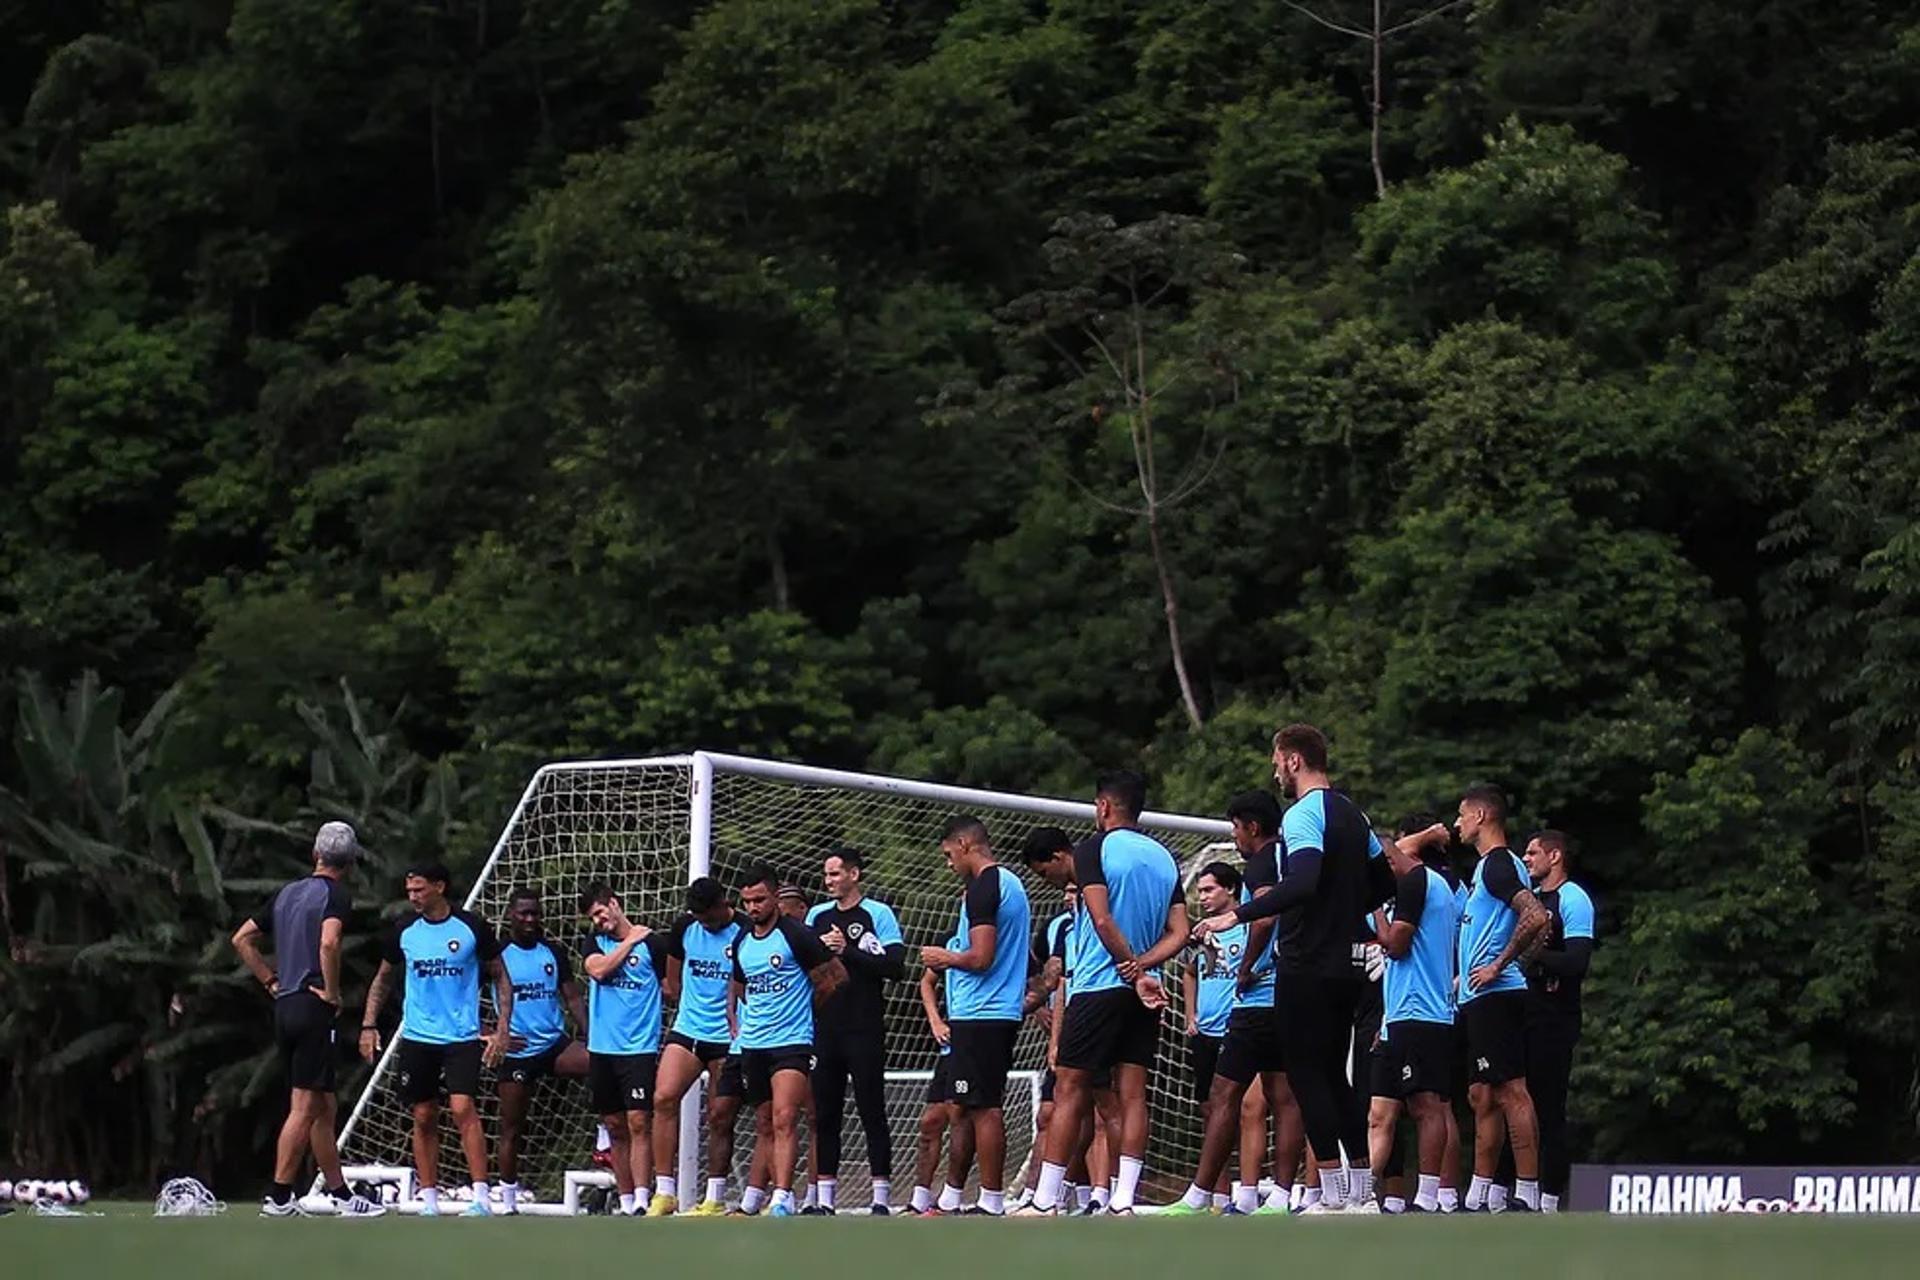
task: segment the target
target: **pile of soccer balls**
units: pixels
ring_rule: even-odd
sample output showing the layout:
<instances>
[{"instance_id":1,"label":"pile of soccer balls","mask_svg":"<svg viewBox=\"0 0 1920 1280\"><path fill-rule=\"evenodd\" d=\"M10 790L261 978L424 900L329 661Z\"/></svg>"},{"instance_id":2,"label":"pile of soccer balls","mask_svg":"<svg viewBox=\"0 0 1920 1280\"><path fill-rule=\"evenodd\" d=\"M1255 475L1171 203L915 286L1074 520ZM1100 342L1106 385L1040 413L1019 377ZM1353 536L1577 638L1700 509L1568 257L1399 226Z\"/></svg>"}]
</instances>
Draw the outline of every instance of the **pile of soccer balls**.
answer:
<instances>
[{"instance_id":1,"label":"pile of soccer balls","mask_svg":"<svg viewBox=\"0 0 1920 1280\"><path fill-rule=\"evenodd\" d=\"M23 1179L16 1181L0 1180L0 1204L13 1204L29 1206L45 1203L63 1207L86 1204L91 1198L91 1191L84 1181L77 1179Z\"/></svg>"}]
</instances>

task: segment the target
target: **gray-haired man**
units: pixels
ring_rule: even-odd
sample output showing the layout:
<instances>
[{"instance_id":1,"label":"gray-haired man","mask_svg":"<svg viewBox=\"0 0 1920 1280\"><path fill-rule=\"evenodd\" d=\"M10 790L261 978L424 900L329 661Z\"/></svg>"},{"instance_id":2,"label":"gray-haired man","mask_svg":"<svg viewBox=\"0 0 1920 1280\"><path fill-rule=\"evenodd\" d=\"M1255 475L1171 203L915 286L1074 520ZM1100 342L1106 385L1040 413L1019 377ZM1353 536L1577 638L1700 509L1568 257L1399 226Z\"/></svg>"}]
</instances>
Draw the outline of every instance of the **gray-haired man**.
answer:
<instances>
[{"instance_id":1,"label":"gray-haired man","mask_svg":"<svg viewBox=\"0 0 1920 1280\"><path fill-rule=\"evenodd\" d=\"M361 851L352 827L342 822L327 822L317 831L313 845L314 873L284 886L237 930L231 941L249 970L274 999L275 1035L291 1089L289 1112L278 1139L273 1182L262 1208L262 1216L283 1217L314 1211L359 1217L381 1216L383 1208L349 1192L342 1175L335 1137L335 1022L341 1003L340 964L342 936L351 901L342 881ZM292 1186L310 1146L327 1193L305 1202L294 1196ZM260 952L259 937L273 938L274 961L271 967Z\"/></svg>"}]
</instances>

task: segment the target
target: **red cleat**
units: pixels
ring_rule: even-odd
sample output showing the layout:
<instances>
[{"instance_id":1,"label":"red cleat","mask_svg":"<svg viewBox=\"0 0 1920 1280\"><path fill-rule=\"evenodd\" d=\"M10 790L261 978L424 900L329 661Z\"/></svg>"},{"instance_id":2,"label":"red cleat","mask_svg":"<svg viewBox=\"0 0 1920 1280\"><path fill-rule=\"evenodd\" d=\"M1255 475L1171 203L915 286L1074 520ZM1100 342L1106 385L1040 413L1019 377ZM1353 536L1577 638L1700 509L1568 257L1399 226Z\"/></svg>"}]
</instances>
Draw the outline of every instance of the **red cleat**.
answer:
<instances>
[{"instance_id":1,"label":"red cleat","mask_svg":"<svg viewBox=\"0 0 1920 1280\"><path fill-rule=\"evenodd\" d=\"M611 1170L614 1165L612 1149L595 1150L591 1157L591 1164L596 1167Z\"/></svg>"}]
</instances>

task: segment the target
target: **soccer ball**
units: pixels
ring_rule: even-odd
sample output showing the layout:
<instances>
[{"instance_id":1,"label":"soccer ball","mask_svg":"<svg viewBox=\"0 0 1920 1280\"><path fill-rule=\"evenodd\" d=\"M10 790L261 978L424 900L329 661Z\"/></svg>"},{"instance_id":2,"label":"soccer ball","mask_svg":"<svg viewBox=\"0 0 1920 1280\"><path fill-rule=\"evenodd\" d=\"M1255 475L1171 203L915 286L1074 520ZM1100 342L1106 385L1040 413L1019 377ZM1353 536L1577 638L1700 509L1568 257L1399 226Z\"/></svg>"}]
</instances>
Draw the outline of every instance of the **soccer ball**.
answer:
<instances>
[{"instance_id":1,"label":"soccer ball","mask_svg":"<svg viewBox=\"0 0 1920 1280\"><path fill-rule=\"evenodd\" d=\"M42 1185L38 1180L26 1179L15 1183L14 1190L14 1198L16 1203L30 1205L37 1203L41 1197L42 1191Z\"/></svg>"},{"instance_id":2,"label":"soccer ball","mask_svg":"<svg viewBox=\"0 0 1920 1280\"><path fill-rule=\"evenodd\" d=\"M72 1195L68 1183L63 1180L54 1180L45 1184L42 1194L43 1198L58 1206L65 1206L71 1203Z\"/></svg>"},{"instance_id":3,"label":"soccer ball","mask_svg":"<svg viewBox=\"0 0 1920 1280\"><path fill-rule=\"evenodd\" d=\"M72 1203L79 1205L86 1205L91 1199L91 1189L86 1182L75 1178L69 1184Z\"/></svg>"}]
</instances>

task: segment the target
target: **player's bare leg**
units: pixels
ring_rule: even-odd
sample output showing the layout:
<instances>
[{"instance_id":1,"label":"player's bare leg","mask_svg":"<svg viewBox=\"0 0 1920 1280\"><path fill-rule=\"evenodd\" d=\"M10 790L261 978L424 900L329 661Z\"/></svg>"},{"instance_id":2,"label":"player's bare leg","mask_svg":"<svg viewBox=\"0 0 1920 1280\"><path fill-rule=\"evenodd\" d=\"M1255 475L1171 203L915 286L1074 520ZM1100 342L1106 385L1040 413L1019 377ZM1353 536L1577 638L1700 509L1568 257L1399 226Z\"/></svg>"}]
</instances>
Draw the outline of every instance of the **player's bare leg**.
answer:
<instances>
[{"instance_id":1,"label":"player's bare leg","mask_svg":"<svg viewBox=\"0 0 1920 1280\"><path fill-rule=\"evenodd\" d=\"M652 1188L654 1162L652 1157L653 1113L629 1109L624 1116L628 1133L628 1158L631 1163L630 1175L637 1198Z\"/></svg>"},{"instance_id":2,"label":"player's bare leg","mask_svg":"<svg viewBox=\"0 0 1920 1280\"><path fill-rule=\"evenodd\" d=\"M657 1069L654 1101L656 1113L670 1121L678 1117L683 1099L702 1071L697 1056L680 1044L668 1043L661 1050ZM651 1141L652 1167L663 1170L677 1170L680 1126L672 1121L653 1126ZM691 1200L691 1188L683 1189Z\"/></svg>"},{"instance_id":3,"label":"player's bare leg","mask_svg":"<svg viewBox=\"0 0 1920 1280\"><path fill-rule=\"evenodd\" d=\"M1268 1109L1265 1085L1268 1073L1261 1075L1262 1088L1248 1088L1244 1093L1239 1107L1238 1124L1239 1177L1243 1186L1258 1186L1267 1155L1268 1143ZM1279 1172L1276 1168L1274 1177L1279 1178Z\"/></svg>"},{"instance_id":4,"label":"player's bare leg","mask_svg":"<svg viewBox=\"0 0 1920 1280\"><path fill-rule=\"evenodd\" d=\"M1398 1099L1376 1096L1371 1099L1368 1126L1369 1148L1369 1162L1375 1184L1384 1187L1391 1172L1399 1119L1404 1106Z\"/></svg>"},{"instance_id":5,"label":"player's bare leg","mask_svg":"<svg viewBox=\"0 0 1920 1280\"><path fill-rule=\"evenodd\" d=\"M438 1190L440 1142L439 1127L439 1104L435 1099L416 1103L412 1110L412 1146L418 1183L421 1190Z\"/></svg>"},{"instance_id":6,"label":"player's bare leg","mask_svg":"<svg viewBox=\"0 0 1920 1280\"><path fill-rule=\"evenodd\" d=\"M774 1072L771 1082L772 1100L771 1104L772 1126L771 1178L774 1192L791 1192L794 1182L799 1146L799 1119L806 1111L810 1089L807 1075L803 1071L789 1069Z\"/></svg>"},{"instance_id":7,"label":"player's bare leg","mask_svg":"<svg viewBox=\"0 0 1920 1280\"><path fill-rule=\"evenodd\" d=\"M501 1181L505 1184L518 1184L518 1153L524 1125L531 1098L531 1087L524 1083L502 1080L498 1083L499 1115L498 1162Z\"/></svg>"},{"instance_id":8,"label":"player's bare leg","mask_svg":"<svg viewBox=\"0 0 1920 1280\"><path fill-rule=\"evenodd\" d=\"M471 1181L475 1183L487 1182L489 1167L485 1133L475 1101L469 1094L453 1094L449 1100L449 1109L459 1134Z\"/></svg>"},{"instance_id":9,"label":"player's bare leg","mask_svg":"<svg viewBox=\"0 0 1920 1280\"><path fill-rule=\"evenodd\" d=\"M725 1064L723 1059L709 1064L707 1097L708 1151L709 1192L717 1187L721 1194L708 1196L717 1202L724 1198L724 1183L731 1176L736 1140L736 1124L742 1101L738 1096L721 1096L720 1083Z\"/></svg>"}]
</instances>

